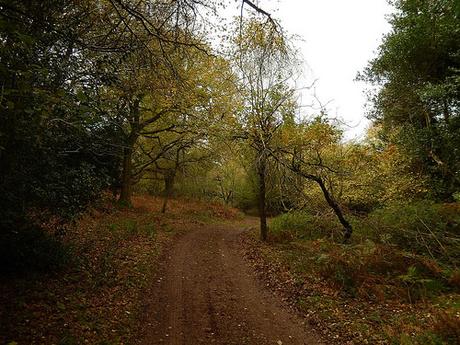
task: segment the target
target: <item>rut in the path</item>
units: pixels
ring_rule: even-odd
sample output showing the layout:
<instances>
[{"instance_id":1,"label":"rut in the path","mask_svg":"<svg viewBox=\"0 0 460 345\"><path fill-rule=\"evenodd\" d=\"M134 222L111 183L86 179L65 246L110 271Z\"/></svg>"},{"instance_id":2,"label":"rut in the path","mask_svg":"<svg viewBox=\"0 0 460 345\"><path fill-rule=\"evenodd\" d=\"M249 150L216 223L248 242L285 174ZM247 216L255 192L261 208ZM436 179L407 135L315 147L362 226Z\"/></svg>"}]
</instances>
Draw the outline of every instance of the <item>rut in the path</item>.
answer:
<instances>
[{"instance_id":1,"label":"rut in the path","mask_svg":"<svg viewBox=\"0 0 460 345\"><path fill-rule=\"evenodd\" d=\"M149 300L145 316L145 322L140 343L145 345L164 344L181 345L210 344L235 345L252 344L256 345L275 344L322 344L317 336L297 317L291 314L274 295L264 289L242 257L238 242L238 237L245 227L234 225L207 225L196 229L192 229L185 235L178 239L165 258L152 291L152 295L145 297Z\"/></svg>"}]
</instances>

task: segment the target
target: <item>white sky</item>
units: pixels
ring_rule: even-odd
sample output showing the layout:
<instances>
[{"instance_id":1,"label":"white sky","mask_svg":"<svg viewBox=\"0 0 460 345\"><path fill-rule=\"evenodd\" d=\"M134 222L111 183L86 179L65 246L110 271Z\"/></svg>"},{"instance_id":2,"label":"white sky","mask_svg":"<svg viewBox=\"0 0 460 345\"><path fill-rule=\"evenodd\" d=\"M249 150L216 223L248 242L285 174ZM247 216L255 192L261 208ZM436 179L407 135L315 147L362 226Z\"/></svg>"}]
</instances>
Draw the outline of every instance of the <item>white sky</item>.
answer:
<instances>
[{"instance_id":1,"label":"white sky","mask_svg":"<svg viewBox=\"0 0 460 345\"><path fill-rule=\"evenodd\" d=\"M375 52L381 41L382 36L390 30L390 26L386 20L386 15L392 12L391 6L387 4L387 0L261 0L256 2L262 8L270 11L286 30L288 34L301 36L303 40L296 43L300 49L306 64L305 71L309 80L318 79L316 86L316 94L323 104L331 101L327 107L332 116L337 116L345 121L351 127L343 127L346 131L346 138L362 137L369 123L365 118L365 108L366 98L363 92L365 84L354 81L358 71L362 70L366 65L368 60L375 56ZM235 7L239 5L239 1L234 3Z\"/></svg>"}]
</instances>

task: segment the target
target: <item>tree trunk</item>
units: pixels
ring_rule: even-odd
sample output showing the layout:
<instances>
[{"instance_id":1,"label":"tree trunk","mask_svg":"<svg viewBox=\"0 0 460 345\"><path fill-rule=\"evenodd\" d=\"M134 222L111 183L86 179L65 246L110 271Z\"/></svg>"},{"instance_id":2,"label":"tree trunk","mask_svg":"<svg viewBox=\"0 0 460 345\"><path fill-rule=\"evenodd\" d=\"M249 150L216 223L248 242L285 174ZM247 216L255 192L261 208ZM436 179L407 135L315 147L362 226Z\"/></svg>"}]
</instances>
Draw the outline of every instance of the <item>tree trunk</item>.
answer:
<instances>
[{"instance_id":1,"label":"tree trunk","mask_svg":"<svg viewBox=\"0 0 460 345\"><path fill-rule=\"evenodd\" d=\"M161 213L165 213L167 209L167 204L172 193L175 177L175 172L172 172L174 173L166 174L164 180L165 183L164 198Z\"/></svg>"},{"instance_id":2,"label":"tree trunk","mask_svg":"<svg viewBox=\"0 0 460 345\"><path fill-rule=\"evenodd\" d=\"M126 148L124 153L122 169L121 188L119 201L120 201L129 205L131 204L132 184L132 149Z\"/></svg>"},{"instance_id":3,"label":"tree trunk","mask_svg":"<svg viewBox=\"0 0 460 345\"><path fill-rule=\"evenodd\" d=\"M131 205L132 187L133 182L132 181L133 170L132 157L135 143L137 139L133 137L128 140L127 146L124 148L122 168L121 187L120 196L119 201L128 205Z\"/></svg>"},{"instance_id":4,"label":"tree trunk","mask_svg":"<svg viewBox=\"0 0 460 345\"><path fill-rule=\"evenodd\" d=\"M132 159L135 145L137 141L139 136L140 124L140 98L136 98L130 105L130 118L129 122L131 127L131 130L129 134L124 148L123 157L122 173L121 186L120 197L119 201L128 205L131 205L131 201L133 180L133 164Z\"/></svg>"},{"instance_id":5,"label":"tree trunk","mask_svg":"<svg viewBox=\"0 0 460 345\"><path fill-rule=\"evenodd\" d=\"M266 241L268 233L267 223L266 208L266 162L264 157L261 157L258 163L259 187L259 207L260 229L260 236L262 241Z\"/></svg>"},{"instance_id":6,"label":"tree trunk","mask_svg":"<svg viewBox=\"0 0 460 345\"><path fill-rule=\"evenodd\" d=\"M352 234L352 227L350 223L346 220L341 209L339 205L334 199L327 189L322 179L320 178L315 179L315 180L319 185L329 206L333 209L337 217L344 228L344 243L348 242Z\"/></svg>"},{"instance_id":7,"label":"tree trunk","mask_svg":"<svg viewBox=\"0 0 460 345\"><path fill-rule=\"evenodd\" d=\"M319 177L314 175L308 174L303 173L299 168L289 167L293 172L309 180L315 181L319 185L328 204L333 210L342 225L344 229L344 243L347 243L351 237L353 230L351 224L346 220L340 207L326 187L323 180Z\"/></svg>"}]
</instances>

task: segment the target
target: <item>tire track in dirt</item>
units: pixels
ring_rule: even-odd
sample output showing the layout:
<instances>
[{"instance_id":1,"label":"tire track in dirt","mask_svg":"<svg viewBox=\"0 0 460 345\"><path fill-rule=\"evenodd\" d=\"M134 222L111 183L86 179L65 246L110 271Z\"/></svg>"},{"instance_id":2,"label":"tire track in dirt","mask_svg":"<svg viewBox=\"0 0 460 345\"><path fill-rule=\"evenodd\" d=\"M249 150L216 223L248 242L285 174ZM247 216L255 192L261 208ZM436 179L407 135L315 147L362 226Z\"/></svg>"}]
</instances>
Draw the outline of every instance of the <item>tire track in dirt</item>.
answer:
<instances>
[{"instance_id":1,"label":"tire track in dirt","mask_svg":"<svg viewBox=\"0 0 460 345\"><path fill-rule=\"evenodd\" d=\"M310 345L323 344L318 337L305 323L282 304L281 300L265 289L245 260L237 238L248 226L247 221L233 224L203 225L190 230L178 239L164 257L156 282L146 300L142 333L138 343L148 345L164 344L175 345L220 344L224 345L256 345L275 344Z\"/></svg>"}]
</instances>

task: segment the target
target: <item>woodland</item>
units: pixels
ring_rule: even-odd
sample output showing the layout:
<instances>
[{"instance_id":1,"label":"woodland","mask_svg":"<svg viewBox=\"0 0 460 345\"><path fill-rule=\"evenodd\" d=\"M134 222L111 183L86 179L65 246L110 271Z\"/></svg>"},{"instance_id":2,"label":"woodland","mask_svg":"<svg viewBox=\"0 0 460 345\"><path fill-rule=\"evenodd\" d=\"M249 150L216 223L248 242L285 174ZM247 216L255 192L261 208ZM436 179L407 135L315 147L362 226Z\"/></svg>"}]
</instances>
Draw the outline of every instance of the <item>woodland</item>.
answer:
<instances>
[{"instance_id":1,"label":"woodland","mask_svg":"<svg viewBox=\"0 0 460 345\"><path fill-rule=\"evenodd\" d=\"M258 217L256 225L242 238L248 258L270 284L285 292L299 314L312 318L333 344L459 344L460 334L460 3L455 0L394 0L390 32L384 36L374 58L357 73L357 80L367 82L369 103L366 115L372 122L362 140L346 140L344 126L318 102L314 116L301 103L300 90L314 87L300 84L303 63L294 38L260 2L240 0L241 15L225 27L219 19L230 1L173 0L73 0L28 1L0 0L0 293L0 342L11 344L53 343L79 345L84 337L96 344L127 344L132 335L124 323L122 334L103 327L103 321L85 322L77 318L75 329L61 334L57 329L38 335L41 320L77 308L70 286L88 281L88 287L80 287L82 297L103 290L120 250L150 253L172 239L177 224ZM134 281L149 266L136 255ZM44 292L51 280L57 292L52 297ZM89 331L99 328L102 341ZM293 278L281 283L280 272ZM364 312L366 320L351 315ZM33 312L25 307L43 306Z\"/></svg>"}]
</instances>

